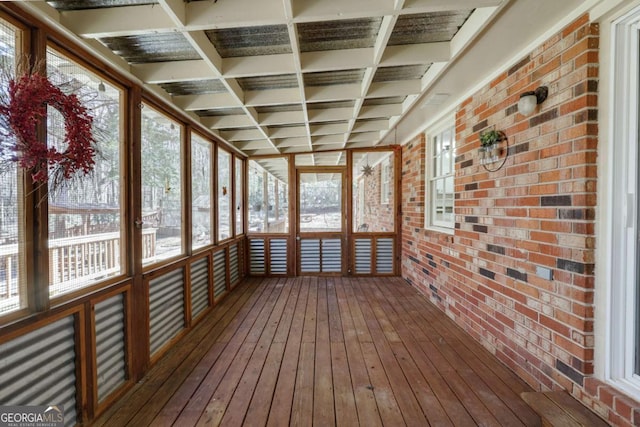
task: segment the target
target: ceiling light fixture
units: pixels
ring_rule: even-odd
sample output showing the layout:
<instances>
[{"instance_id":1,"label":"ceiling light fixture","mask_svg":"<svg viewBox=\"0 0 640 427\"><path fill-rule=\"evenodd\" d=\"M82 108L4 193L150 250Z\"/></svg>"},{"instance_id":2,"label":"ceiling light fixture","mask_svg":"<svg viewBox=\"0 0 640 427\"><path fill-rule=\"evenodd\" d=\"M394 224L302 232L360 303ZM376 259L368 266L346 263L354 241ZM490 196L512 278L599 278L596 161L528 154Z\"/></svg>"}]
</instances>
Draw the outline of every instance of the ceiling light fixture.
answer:
<instances>
[{"instance_id":1,"label":"ceiling light fixture","mask_svg":"<svg viewBox=\"0 0 640 427\"><path fill-rule=\"evenodd\" d=\"M542 103L547 98L548 94L548 87L544 86L539 86L535 91L531 91L525 92L520 95L520 99L518 103L518 112L524 116L528 116L533 113L537 105Z\"/></svg>"}]
</instances>

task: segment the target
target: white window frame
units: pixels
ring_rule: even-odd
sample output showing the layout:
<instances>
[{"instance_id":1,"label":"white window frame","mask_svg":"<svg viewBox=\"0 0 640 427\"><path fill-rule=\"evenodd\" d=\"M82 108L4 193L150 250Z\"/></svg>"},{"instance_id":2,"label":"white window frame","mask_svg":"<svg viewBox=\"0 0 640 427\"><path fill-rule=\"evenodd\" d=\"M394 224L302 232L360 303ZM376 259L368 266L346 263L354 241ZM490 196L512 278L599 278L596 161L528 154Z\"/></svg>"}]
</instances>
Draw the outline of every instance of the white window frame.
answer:
<instances>
[{"instance_id":1,"label":"white window frame","mask_svg":"<svg viewBox=\"0 0 640 427\"><path fill-rule=\"evenodd\" d=\"M390 200L389 196L390 190L390 181L391 183L390 174L390 158L388 157L382 162L381 169L381 204L389 204Z\"/></svg>"},{"instance_id":2,"label":"white window frame","mask_svg":"<svg viewBox=\"0 0 640 427\"><path fill-rule=\"evenodd\" d=\"M451 221L446 221L438 220L435 215L433 199L432 185L435 181L449 179L455 180L455 119L451 116L440 122L432 128L427 130L425 133L426 144L425 157L425 228L449 234L454 234L455 222L455 189L452 209L454 210ZM439 176L434 175L435 171L433 167L434 160L441 153L434 153L434 142L439 138L447 131L451 132L451 137L452 143L450 148L451 152L449 173Z\"/></svg>"},{"instance_id":3,"label":"white window frame","mask_svg":"<svg viewBox=\"0 0 640 427\"><path fill-rule=\"evenodd\" d=\"M637 337L638 289L637 257L639 251L638 196L638 138L640 126L638 115L640 63L640 6L612 23L612 55L610 83L611 94L608 120L610 124L608 137L612 144L611 155L608 160L609 179L608 188L603 189L610 197L606 210L605 228L610 248L606 257L608 287L606 291L607 297L605 371L606 380L636 398L640 397L640 376L634 372L636 352L635 347Z\"/></svg>"}]
</instances>

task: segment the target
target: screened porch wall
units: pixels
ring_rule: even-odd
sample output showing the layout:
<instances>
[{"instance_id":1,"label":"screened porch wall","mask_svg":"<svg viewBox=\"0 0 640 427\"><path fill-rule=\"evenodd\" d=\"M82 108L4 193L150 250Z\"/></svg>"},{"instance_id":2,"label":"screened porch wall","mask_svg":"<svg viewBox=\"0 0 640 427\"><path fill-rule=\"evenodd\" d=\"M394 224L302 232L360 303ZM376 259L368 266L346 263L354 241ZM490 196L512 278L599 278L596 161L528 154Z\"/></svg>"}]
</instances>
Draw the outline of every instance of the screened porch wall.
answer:
<instances>
[{"instance_id":1,"label":"screened porch wall","mask_svg":"<svg viewBox=\"0 0 640 427\"><path fill-rule=\"evenodd\" d=\"M87 203L74 192L63 188L55 200L45 187L32 184L29 172L16 172L3 183L3 198L11 189L16 206L13 221L19 223L19 232L6 236L7 206L3 206L0 248L0 298L10 300L0 307L0 353L5 364L0 373L0 404L41 405L64 404L66 425L88 424L144 376L175 343L231 292L246 276L246 249L244 208L246 170L245 155L217 140L206 128L168 106L133 82L6 1L0 5L0 18L24 36L14 38L15 48L23 48L45 63L45 57L51 62L48 72L61 68L73 83L85 82L85 90L112 109L100 117L107 116L109 126L119 131L109 133L108 149L97 160L96 176L80 181L82 185L116 177L107 189L83 190L82 195L108 198L112 205ZM160 142L151 138L150 150L144 152L142 138L162 130L154 124L142 125L142 109L146 120L161 117L168 138ZM161 154L161 144L177 148L169 158L172 169L142 166ZM192 165L191 136L196 134L201 147L200 160ZM219 179L218 154L227 160L224 177ZM140 171L151 169L148 183ZM163 217L157 209L166 207Z\"/></svg>"}]
</instances>

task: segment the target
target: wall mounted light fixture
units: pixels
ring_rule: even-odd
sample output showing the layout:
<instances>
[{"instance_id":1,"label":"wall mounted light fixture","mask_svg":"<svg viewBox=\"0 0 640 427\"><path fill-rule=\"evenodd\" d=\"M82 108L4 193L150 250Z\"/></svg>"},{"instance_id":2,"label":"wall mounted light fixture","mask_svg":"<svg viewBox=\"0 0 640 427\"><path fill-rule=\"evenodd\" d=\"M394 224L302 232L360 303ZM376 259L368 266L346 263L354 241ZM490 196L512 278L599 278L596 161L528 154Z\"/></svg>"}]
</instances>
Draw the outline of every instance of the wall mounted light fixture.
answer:
<instances>
[{"instance_id":1,"label":"wall mounted light fixture","mask_svg":"<svg viewBox=\"0 0 640 427\"><path fill-rule=\"evenodd\" d=\"M532 114L538 104L541 104L547 98L548 94L548 88L545 86L539 86L535 91L531 91L525 92L520 95L520 99L518 103L518 109L519 113L525 116Z\"/></svg>"}]
</instances>

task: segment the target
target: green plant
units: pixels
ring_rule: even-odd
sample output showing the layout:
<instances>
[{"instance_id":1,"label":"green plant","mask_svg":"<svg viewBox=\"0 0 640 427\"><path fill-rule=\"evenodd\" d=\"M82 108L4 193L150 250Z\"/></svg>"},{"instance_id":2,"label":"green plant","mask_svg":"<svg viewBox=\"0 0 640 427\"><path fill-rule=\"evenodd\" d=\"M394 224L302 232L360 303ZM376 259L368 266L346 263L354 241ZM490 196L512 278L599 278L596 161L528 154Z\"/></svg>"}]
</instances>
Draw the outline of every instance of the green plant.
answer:
<instances>
[{"instance_id":1,"label":"green plant","mask_svg":"<svg viewBox=\"0 0 640 427\"><path fill-rule=\"evenodd\" d=\"M480 134L480 142L482 147L488 147L502 140L503 136L502 132L491 129L493 130L488 130Z\"/></svg>"}]
</instances>

